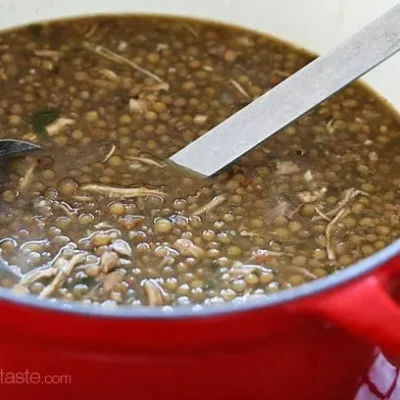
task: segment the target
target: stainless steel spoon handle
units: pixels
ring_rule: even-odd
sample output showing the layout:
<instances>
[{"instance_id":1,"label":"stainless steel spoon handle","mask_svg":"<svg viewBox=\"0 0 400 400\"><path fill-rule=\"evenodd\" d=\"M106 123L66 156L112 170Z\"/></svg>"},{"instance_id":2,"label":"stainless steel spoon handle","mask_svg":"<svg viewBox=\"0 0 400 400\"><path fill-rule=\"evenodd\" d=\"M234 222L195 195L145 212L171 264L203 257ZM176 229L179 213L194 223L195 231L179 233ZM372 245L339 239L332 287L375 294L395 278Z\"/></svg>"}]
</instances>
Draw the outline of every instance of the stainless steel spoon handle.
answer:
<instances>
[{"instance_id":1,"label":"stainless steel spoon handle","mask_svg":"<svg viewBox=\"0 0 400 400\"><path fill-rule=\"evenodd\" d=\"M358 78L400 50L400 5L397 5L362 29L341 44L332 51L320 57L247 106L171 157L170 161L206 176L210 176L248 151L252 148L291 123L344 87Z\"/></svg>"}]
</instances>

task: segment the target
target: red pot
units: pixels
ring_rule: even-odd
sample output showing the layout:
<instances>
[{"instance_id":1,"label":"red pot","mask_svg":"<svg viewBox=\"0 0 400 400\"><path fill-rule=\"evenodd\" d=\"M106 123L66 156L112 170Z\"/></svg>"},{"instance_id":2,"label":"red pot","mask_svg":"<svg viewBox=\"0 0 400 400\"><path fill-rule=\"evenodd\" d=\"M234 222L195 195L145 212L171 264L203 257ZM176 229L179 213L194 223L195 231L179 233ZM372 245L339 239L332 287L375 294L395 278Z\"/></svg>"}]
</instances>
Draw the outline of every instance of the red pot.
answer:
<instances>
[{"instance_id":1,"label":"red pot","mask_svg":"<svg viewBox=\"0 0 400 400\"><path fill-rule=\"evenodd\" d=\"M400 244L397 242L379 253L344 271L324 279L272 296L261 303L237 305L231 304L206 308L193 313L182 307L168 315L157 309L99 309L76 304L67 306L34 298L21 298L9 293L2 293L0 329L0 394L4 399L34 397L44 399L70 399L73 395L83 398L107 399L128 394L132 398L175 400L191 398L232 399L277 399L316 400L352 399L364 375L374 359L374 345L378 345L393 356L400 355L400 310L389 293L391 285L400 269Z\"/></svg>"},{"instance_id":2,"label":"red pot","mask_svg":"<svg viewBox=\"0 0 400 400\"><path fill-rule=\"evenodd\" d=\"M53 400L126 398L134 400L241 399L352 400L360 387L376 394L381 391L370 384L368 370L377 357L375 346L380 346L393 359L400 358L400 310L389 294L400 271L400 241L365 260L335 275L271 296L261 303L237 305L231 304L209 307L194 313L182 307L168 315L157 309L120 308L109 310L75 304L68 306L31 297L24 298L0 289L0 399L28 399ZM356 29L359 22L367 22L380 12L381 2L370 1L266 0L218 2L214 0L190 1L107 1L1 0L0 5L0 27L60 16L110 11L178 12L182 14L215 18L272 32L300 43L307 48L324 51L344 34ZM369 80L374 87L400 107L398 99L398 65L395 61ZM389 384L383 391L388 399L393 390Z\"/></svg>"}]
</instances>

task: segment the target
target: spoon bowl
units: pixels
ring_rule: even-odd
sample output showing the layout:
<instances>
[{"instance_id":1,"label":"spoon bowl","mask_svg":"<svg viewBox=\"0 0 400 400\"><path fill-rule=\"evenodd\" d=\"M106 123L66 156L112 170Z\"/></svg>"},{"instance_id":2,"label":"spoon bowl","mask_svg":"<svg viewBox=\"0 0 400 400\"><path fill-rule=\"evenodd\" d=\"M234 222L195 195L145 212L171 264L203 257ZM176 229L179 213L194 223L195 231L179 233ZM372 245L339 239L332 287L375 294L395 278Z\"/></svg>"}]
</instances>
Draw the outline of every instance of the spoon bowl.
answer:
<instances>
[{"instance_id":1,"label":"spoon bowl","mask_svg":"<svg viewBox=\"0 0 400 400\"><path fill-rule=\"evenodd\" d=\"M0 141L0 157L15 156L25 153L41 149L41 147L37 145L25 141L10 139L4 139Z\"/></svg>"}]
</instances>

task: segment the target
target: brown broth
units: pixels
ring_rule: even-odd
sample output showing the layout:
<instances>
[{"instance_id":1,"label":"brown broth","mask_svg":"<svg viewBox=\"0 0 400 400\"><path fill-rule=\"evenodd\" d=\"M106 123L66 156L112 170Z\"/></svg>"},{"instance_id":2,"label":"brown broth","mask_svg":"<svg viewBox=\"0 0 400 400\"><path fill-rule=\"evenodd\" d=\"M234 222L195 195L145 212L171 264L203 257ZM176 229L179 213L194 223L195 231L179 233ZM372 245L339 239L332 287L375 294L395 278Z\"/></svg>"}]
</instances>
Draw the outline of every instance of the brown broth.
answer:
<instances>
[{"instance_id":1,"label":"brown broth","mask_svg":"<svg viewBox=\"0 0 400 400\"><path fill-rule=\"evenodd\" d=\"M21 277L19 283L5 276L0 285L21 293L104 305L152 305L208 304L257 298L331 274L379 250L400 236L400 127L397 115L374 93L357 82L245 156L201 187L196 179L169 166L164 160L311 61L312 55L263 34L229 26L188 19L141 16L76 19L31 26L0 33L0 138L19 138L42 145L44 152L4 161L8 173L1 177L0 238L1 258Z\"/></svg>"}]
</instances>

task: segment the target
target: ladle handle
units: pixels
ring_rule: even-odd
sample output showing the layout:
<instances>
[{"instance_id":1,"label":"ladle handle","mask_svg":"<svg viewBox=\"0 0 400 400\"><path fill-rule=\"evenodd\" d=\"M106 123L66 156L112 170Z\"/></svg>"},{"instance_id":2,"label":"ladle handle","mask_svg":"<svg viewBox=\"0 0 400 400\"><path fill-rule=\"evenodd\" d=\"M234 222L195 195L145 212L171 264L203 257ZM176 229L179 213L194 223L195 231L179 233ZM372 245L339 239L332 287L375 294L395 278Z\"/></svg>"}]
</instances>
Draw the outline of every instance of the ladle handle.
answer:
<instances>
[{"instance_id":1,"label":"ladle handle","mask_svg":"<svg viewBox=\"0 0 400 400\"><path fill-rule=\"evenodd\" d=\"M288 125L355 80L400 50L400 3L363 28L330 52L318 58L246 107L171 157L170 161L206 176L210 176L242 155L258 144Z\"/></svg>"}]
</instances>

